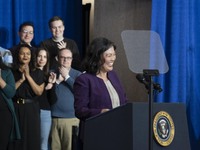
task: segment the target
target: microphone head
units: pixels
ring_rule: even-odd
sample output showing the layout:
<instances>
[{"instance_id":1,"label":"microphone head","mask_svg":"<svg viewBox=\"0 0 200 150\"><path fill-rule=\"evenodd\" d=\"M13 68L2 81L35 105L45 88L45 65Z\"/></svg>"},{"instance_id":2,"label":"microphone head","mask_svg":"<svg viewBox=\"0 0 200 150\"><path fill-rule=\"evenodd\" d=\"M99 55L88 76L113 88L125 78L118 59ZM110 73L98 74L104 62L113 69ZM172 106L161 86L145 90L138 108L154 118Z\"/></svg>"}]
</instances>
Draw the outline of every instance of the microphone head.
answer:
<instances>
[{"instance_id":1,"label":"microphone head","mask_svg":"<svg viewBox=\"0 0 200 150\"><path fill-rule=\"evenodd\" d=\"M144 83L145 78L144 78L143 74L138 74L137 73L136 78L139 82Z\"/></svg>"},{"instance_id":2,"label":"microphone head","mask_svg":"<svg viewBox=\"0 0 200 150\"><path fill-rule=\"evenodd\" d=\"M142 74L138 74L137 73L136 78L139 82L144 84L146 89L149 90L150 86L149 85L151 77L150 79L149 77ZM162 92L163 90L160 85L159 83L152 83L153 85L153 89L157 91L158 91L158 93Z\"/></svg>"}]
</instances>

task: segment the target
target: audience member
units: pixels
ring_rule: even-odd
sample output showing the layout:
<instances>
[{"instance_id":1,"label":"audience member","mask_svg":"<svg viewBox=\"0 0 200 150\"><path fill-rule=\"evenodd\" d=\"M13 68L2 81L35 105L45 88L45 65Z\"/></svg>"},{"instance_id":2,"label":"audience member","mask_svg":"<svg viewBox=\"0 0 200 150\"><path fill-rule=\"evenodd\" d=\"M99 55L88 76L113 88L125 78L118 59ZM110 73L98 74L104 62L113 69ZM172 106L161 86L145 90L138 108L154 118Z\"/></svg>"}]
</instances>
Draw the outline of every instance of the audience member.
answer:
<instances>
[{"instance_id":1,"label":"audience member","mask_svg":"<svg viewBox=\"0 0 200 150\"><path fill-rule=\"evenodd\" d=\"M14 56L15 52L21 44L28 44L30 47L31 51L35 51L37 49L31 45L31 43L34 37L34 26L32 22L26 21L28 22L24 22L19 26L18 35L20 39L20 40L19 44L14 46L8 49L11 51L11 52L14 58Z\"/></svg>"},{"instance_id":2,"label":"audience member","mask_svg":"<svg viewBox=\"0 0 200 150\"><path fill-rule=\"evenodd\" d=\"M44 47L43 48L48 50L50 55L50 69L54 69L57 68L58 64L57 59L58 59L57 57L59 50L63 48L67 48L71 50L73 54L73 58L72 67L75 69L80 70L81 68L80 69L81 62L78 47L74 40L64 37L64 33L65 27L64 22L60 17L56 16L53 16L49 21L49 27L52 34L52 37L41 42L40 47Z\"/></svg>"},{"instance_id":3,"label":"audience member","mask_svg":"<svg viewBox=\"0 0 200 150\"><path fill-rule=\"evenodd\" d=\"M83 143L84 122L86 119L105 112L124 104L128 101L126 97L125 92L116 74L113 70L113 66L116 59L116 47L113 42L105 38L100 37L93 40L91 44L89 45L85 60L83 64L86 72L82 74L75 80L74 87L74 92L75 102L74 104L76 117L80 119L80 123L79 134L81 140Z\"/></svg>"},{"instance_id":4,"label":"audience member","mask_svg":"<svg viewBox=\"0 0 200 150\"><path fill-rule=\"evenodd\" d=\"M22 143L19 150L40 150L40 111L39 104L37 98L39 96L43 93L44 85L44 74L41 70L36 68L35 65L35 59L34 54L31 50L30 46L26 44L22 44L16 50L14 60L14 65L13 72L15 80L15 84L16 92L15 96L13 98L14 104L19 122L22 138Z\"/></svg>"},{"instance_id":5,"label":"audience member","mask_svg":"<svg viewBox=\"0 0 200 150\"><path fill-rule=\"evenodd\" d=\"M53 83L55 83L56 78L56 74L50 73L50 77L49 74L49 55L48 51L42 48L38 48L38 49L36 52L37 69L38 68L44 71L45 77L45 89L41 96L38 97L38 99L40 106L40 116L41 126L40 124L41 132L41 150L48 150L49 148L49 144L48 139L49 141L49 135L51 127L51 120L52 122L51 116L50 105L54 103L56 101L56 97L55 90L53 90ZM54 101L49 101L52 100Z\"/></svg>"},{"instance_id":6,"label":"audience member","mask_svg":"<svg viewBox=\"0 0 200 150\"><path fill-rule=\"evenodd\" d=\"M15 140L19 140L21 138L20 136L20 132L18 123L14 108L13 101L12 103L12 98L15 94L16 90L15 89L15 81L12 73L9 67L4 64L2 60L2 57L0 57L0 123L0 149L3 150L14 150L14 148L11 148L12 145Z\"/></svg>"},{"instance_id":7,"label":"audience member","mask_svg":"<svg viewBox=\"0 0 200 150\"><path fill-rule=\"evenodd\" d=\"M52 116L52 120L51 141L51 149L54 150L71 150L72 144L72 128L73 126L77 126L79 125L79 121L80 120L75 117L74 106L74 102L73 87L75 79L81 74L81 72L72 68L71 65L73 57L71 50L69 49L64 48L64 49L59 50L58 56L58 60L59 66L55 71L57 75L56 85L55 89L57 97L57 100L55 104L51 106Z\"/></svg>"},{"instance_id":8,"label":"audience member","mask_svg":"<svg viewBox=\"0 0 200 150\"><path fill-rule=\"evenodd\" d=\"M0 55L2 58L3 63L7 66L11 67L13 62L13 59L11 51L7 49L0 47Z\"/></svg>"}]
</instances>

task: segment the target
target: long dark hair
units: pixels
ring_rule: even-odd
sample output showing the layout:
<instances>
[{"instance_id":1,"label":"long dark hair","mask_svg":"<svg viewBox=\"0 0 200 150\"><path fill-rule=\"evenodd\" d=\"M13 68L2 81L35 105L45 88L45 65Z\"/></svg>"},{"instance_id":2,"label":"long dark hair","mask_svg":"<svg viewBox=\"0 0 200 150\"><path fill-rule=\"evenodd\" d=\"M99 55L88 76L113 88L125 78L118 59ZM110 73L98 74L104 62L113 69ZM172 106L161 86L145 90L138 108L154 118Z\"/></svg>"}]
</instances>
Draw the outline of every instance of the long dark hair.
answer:
<instances>
[{"instance_id":1,"label":"long dark hair","mask_svg":"<svg viewBox=\"0 0 200 150\"><path fill-rule=\"evenodd\" d=\"M92 74L96 74L100 71L100 67L103 65L104 61L102 58L103 53L107 50L113 46L116 51L116 47L114 43L106 38L102 37L100 37L95 39L94 39L88 47L87 52L85 58L83 62L83 66L82 66L84 70L85 71Z\"/></svg>"},{"instance_id":2,"label":"long dark hair","mask_svg":"<svg viewBox=\"0 0 200 150\"><path fill-rule=\"evenodd\" d=\"M48 50L47 50L43 48L39 47L40 48L37 48L35 55L36 53L36 60L38 56L40 51L43 50L45 51L47 56L47 60L46 64L43 69L43 71L46 77L49 73L49 61L50 57L49 59L49 54ZM36 66L39 67L37 63L37 59L36 62Z\"/></svg>"},{"instance_id":3,"label":"long dark hair","mask_svg":"<svg viewBox=\"0 0 200 150\"><path fill-rule=\"evenodd\" d=\"M36 61L35 54L32 50L31 52L31 47L27 44L20 44L17 48L14 54L13 59L13 69L15 70L19 69L20 65L19 57L19 53L22 47L25 47L29 49L31 53L31 59L29 65L30 71L32 71L36 69Z\"/></svg>"}]
</instances>

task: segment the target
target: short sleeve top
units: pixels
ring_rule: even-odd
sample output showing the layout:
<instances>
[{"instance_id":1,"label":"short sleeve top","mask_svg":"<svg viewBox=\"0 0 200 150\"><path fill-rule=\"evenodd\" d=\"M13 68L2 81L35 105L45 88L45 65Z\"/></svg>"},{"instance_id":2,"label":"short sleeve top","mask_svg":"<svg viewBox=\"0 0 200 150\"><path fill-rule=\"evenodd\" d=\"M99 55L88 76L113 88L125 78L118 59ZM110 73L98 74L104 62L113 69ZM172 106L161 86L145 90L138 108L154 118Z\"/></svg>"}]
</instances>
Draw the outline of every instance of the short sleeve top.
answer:
<instances>
[{"instance_id":1,"label":"short sleeve top","mask_svg":"<svg viewBox=\"0 0 200 150\"><path fill-rule=\"evenodd\" d=\"M13 99L15 100L19 98L28 99L36 99L37 97L37 96L32 89L30 84L29 84L27 80L25 80L18 88L16 91L16 93ZM40 85L43 83L44 83L44 75L43 71L39 69L35 69L35 70L30 72L30 75L37 84ZM22 77L22 73L18 70L14 71L13 70L14 79L15 77L15 82L19 80Z\"/></svg>"}]
</instances>

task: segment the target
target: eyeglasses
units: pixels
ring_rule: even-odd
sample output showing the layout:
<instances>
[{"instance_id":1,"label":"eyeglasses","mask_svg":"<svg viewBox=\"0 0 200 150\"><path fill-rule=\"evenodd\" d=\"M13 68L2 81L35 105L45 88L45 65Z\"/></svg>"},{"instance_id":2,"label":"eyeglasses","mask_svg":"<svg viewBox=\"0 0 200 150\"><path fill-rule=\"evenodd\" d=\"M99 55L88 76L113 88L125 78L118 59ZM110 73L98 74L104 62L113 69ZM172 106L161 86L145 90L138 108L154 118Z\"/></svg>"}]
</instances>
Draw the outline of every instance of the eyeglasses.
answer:
<instances>
[{"instance_id":1,"label":"eyeglasses","mask_svg":"<svg viewBox=\"0 0 200 150\"><path fill-rule=\"evenodd\" d=\"M69 60L67 61L72 60L72 57L68 57L60 56L60 59L63 60Z\"/></svg>"},{"instance_id":2,"label":"eyeglasses","mask_svg":"<svg viewBox=\"0 0 200 150\"><path fill-rule=\"evenodd\" d=\"M33 31L22 30L21 32L25 34L28 34L33 35L34 34Z\"/></svg>"}]
</instances>

